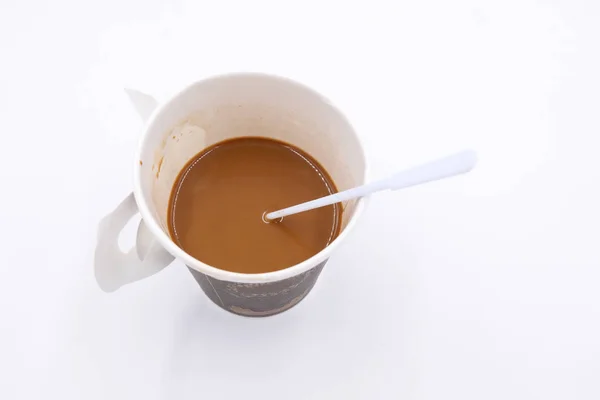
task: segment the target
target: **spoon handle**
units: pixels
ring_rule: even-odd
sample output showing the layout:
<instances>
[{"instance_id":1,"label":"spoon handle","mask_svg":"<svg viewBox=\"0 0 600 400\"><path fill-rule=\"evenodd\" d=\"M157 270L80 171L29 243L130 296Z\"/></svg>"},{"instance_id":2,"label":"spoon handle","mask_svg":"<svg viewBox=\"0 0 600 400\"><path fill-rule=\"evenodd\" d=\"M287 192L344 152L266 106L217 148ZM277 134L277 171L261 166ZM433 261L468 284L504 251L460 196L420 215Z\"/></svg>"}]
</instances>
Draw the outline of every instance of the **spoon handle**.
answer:
<instances>
[{"instance_id":1,"label":"spoon handle","mask_svg":"<svg viewBox=\"0 0 600 400\"><path fill-rule=\"evenodd\" d=\"M398 173L388 179L389 187L392 190L397 190L403 188L421 184L449 177L468 172L473 169L477 162L477 156L475 151L471 150L466 150L460 152Z\"/></svg>"},{"instance_id":2,"label":"spoon handle","mask_svg":"<svg viewBox=\"0 0 600 400\"><path fill-rule=\"evenodd\" d=\"M474 167L477 161L477 157L475 152L471 150L467 150L398 173L389 178L383 179L317 199L272 212L267 213L265 216L267 220L274 220L298 213L352 199L369 195L376 192L386 190L396 190L437 180L468 172Z\"/></svg>"}]
</instances>

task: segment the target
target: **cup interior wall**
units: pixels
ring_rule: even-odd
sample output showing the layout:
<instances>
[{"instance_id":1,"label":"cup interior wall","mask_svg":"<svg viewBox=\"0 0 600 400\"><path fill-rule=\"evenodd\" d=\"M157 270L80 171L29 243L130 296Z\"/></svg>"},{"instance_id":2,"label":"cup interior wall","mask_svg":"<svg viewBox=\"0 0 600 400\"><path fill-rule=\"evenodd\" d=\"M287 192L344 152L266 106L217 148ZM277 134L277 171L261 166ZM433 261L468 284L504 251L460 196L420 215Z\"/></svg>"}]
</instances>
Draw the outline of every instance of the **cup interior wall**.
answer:
<instances>
[{"instance_id":1,"label":"cup interior wall","mask_svg":"<svg viewBox=\"0 0 600 400\"><path fill-rule=\"evenodd\" d=\"M225 140L240 137L262 137L276 139L293 145L308 153L322 165L332 178L338 190L343 190L365 183L365 161L361 146L351 126L344 116L324 98L308 88L285 79L262 75L242 74L214 78L196 83L178 95L159 111L149 123L141 154L141 190L152 214L164 232L168 235L167 219L170 195L179 173L193 157L208 147ZM356 200L342 204L342 231L355 213Z\"/></svg>"}]
</instances>

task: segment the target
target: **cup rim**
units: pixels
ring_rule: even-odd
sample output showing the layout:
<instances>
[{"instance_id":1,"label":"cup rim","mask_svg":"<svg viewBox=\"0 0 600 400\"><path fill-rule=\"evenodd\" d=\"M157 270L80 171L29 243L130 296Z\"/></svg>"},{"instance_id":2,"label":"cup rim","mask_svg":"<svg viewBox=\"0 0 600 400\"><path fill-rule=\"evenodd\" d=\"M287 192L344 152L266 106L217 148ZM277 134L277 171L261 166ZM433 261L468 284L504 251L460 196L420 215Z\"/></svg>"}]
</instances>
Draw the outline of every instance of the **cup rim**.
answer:
<instances>
[{"instance_id":1,"label":"cup rim","mask_svg":"<svg viewBox=\"0 0 600 400\"><path fill-rule=\"evenodd\" d=\"M328 259L331 253L345 238L353 228L366 206L368 198L363 197L358 199L355 210L347 225L329 245L311 257L299 263L277 271L253 274L248 274L223 270L209 265L188 254L171 239L162 229L152 214L142 191L141 167L139 163L149 129L155 122L159 115L163 113L172 102L196 85L208 81L233 77L242 78L246 77L251 78L261 77L280 81L287 84L293 85L310 92L322 101L330 105L349 126L358 143L361 155L365 166L363 174L363 181L368 177L369 167L365 153L364 144L345 114L328 99L317 91L303 84L288 78L272 74L252 72L234 72L224 74L214 75L192 82L159 104L145 123L142 132L136 151L134 159L134 196L143 221L163 248L175 257L181 260L190 268L219 280L241 283L264 283L278 281L293 277L312 269L320 263Z\"/></svg>"}]
</instances>

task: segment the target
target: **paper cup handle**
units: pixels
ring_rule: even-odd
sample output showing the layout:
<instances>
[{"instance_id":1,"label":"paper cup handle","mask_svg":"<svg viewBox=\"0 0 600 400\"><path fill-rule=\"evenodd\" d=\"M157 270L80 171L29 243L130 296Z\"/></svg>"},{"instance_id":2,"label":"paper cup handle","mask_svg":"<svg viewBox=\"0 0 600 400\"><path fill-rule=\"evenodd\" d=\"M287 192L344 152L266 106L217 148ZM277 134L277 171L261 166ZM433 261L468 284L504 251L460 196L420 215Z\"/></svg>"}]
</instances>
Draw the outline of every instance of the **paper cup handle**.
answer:
<instances>
[{"instance_id":1,"label":"paper cup handle","mask_svg":"<svg viewBox=\"0 0 600 400\"><path fill-rule=\"evenodd\" d=\"M173 261L174 257L163 248L155 239L142 220L138 227L135 247L126 253L119 248L118 239L120 233L131 218L139 212L132 192L119 204L115 210L103 218L99 223L97 240L94 261L95 276L98 284L103 291L110 292L115 291L123 285L143 279L152 275L163 269Z\"/></svg>"}]
</instances>

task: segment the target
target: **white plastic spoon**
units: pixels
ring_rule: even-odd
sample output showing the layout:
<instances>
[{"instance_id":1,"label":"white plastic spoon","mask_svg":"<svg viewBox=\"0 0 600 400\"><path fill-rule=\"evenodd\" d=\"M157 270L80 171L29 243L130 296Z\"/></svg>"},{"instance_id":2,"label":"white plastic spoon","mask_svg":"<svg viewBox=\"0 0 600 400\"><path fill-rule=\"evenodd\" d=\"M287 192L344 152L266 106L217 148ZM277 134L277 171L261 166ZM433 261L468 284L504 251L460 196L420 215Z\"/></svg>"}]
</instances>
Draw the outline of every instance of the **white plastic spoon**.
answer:
<instances>
[{"instance_id":1,"label":"white plastic spoon","mask_svg":"<svg viewBox=\"0 0 600 400\"><path fill-rule=\"evenodd\" d=\"M472 150L467 150L410 169L393 175L389 178L384 179L353 188L327 196L276 211L270 212L265 215L267 221L277 220L284 217L344 201L356 198L370 195L376 192L387 190L396 190L454 176L460 174L468 172L476 165L477 157L476 152Z\"/></svg>"}]
</instances>

